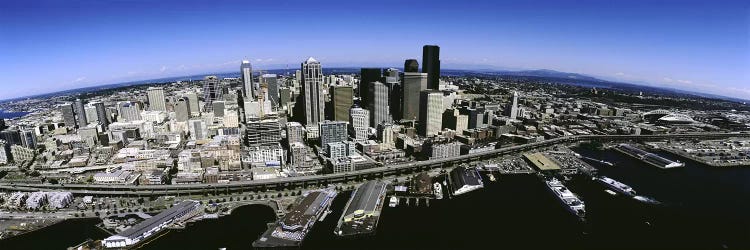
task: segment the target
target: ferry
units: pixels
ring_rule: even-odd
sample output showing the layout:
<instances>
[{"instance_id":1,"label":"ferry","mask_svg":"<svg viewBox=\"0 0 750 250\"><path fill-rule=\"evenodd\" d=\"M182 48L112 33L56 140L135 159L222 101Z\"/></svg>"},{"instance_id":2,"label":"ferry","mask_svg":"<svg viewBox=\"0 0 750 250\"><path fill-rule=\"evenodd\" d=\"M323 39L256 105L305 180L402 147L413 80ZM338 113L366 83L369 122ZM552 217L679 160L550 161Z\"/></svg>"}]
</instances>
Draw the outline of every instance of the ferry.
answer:
<instances>
[{"instance_id":1,"label":"ferry","mask_svg":"<svg viewBox=\"0 0 750 250\"><path fill-rule=\"evenodd\" d=\"M442 185L439 183L437 182L433 184L434 192L436 199L441 199L443 198Z\"/></svg>"},{"instance_id":2,"label":"ferry","mask_svg":"<svg viewBox=\"0 0 750 250\"><path fill-rule=\"evenodd\" d=\"M550 180L545 180L545 183L548 188L565 207L569 211L580 218L583 221L585 217L585 203L581 200L573 193L558 180L555 177Z\"/></svg>"},{"instance_id":3,"label":"ferry","mask_svg":"<svg viewBox=\"0 0 750 250\"><path fill-rule=\"evenodd\" d=\"M610 189L620 194L630 197L636 196L636 192L629 186L625 184L610 178L603 176L599 176L601 177L596 177L595 180Z\"/></svg>"},{"instance_id":4,"label":"ferry","mask_svg":"<svg viewBox=\"0 0 750 250\"><path fill-rule=\"evenodd\" d=\"M490 181L495 182L496 180L495 176L491 173L488 174L489 178Z\"/></svg>"},{"instance_id":5,"label":"ferry","mask_svg":"<svg viewBox=\"0 0 750 250\"><path fill-rule=\"evenodd\" d=\"M399 199L397 197L393 196L390 199L389 203L389 207L396 207L399 203Z\"/></svg>"}]
</instances>

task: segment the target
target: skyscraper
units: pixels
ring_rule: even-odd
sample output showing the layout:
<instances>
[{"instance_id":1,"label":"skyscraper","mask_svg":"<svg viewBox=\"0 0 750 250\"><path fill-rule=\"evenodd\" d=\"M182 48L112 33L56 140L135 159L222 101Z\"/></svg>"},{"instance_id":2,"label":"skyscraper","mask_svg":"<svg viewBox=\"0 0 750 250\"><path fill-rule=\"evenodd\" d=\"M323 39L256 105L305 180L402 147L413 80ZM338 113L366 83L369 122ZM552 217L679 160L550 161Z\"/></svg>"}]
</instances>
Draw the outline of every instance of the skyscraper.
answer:
<instances>
[{"instance_id":1,"label":"skyscraper","mask_svg":"<svg viewBox=\"0 0 750 250\"><path fill-rule=\"evenodd\" d=\"M353 91L352 86L331 86L330 94L333 96L332 98L334 109L334 120L339 121L347 121L349 117L349 110L353 104Z\"/></svg>"},{"instance_id":2,"label":"skyscraper","mask_svg":"<svg viewBox=\"0 0 750 250\"><path fill-rule=\"evenodd\" d=\"M517 117L518 109L518 105L517 101L518 97L517 91L516 93L515 90L512 96L512 100L508 108L506 108L506 115L510 117L510 119L516 119Z\"/></svg>"},{"instance_id":3,"label":"skyscraper","mask_svg":"<svg viewBox=\"0 0 750 250\"><path fill-rule=\"evenodd\" d=\"M247 145L255 146L263 144L267 144L278 143L281 139L281 129L280 124L278 119L265 119L263 120L249 121L246 129L247 135Z\"/></svg>"},{"instance_id":4,"label":"skyscraper","mask_svg":"<svg viewBox=\"0 0 750 250\"><path fill-rule=\"evenodd\" d=\"M277 76L276 74L263 74L262 76L263 82L266 86L267 89L268 101L270 101L273 107L279 107L279 85L278 81Z\"/></svg>"},{"instance_id":5,"label":"skyscraper","mask_svg":"<svg viewBox=\"0 0 750 250\"><path fill-rule=\"evenodd\" d=\"M428 73L428 89L439 90L440 67L439 52L439 47L435 45L426 45L423 47L422 68L422 73Z\"/></svg>"},{"instance_id":6,"label":"skyscraper","mask_svg":"<svg viewBox=\"0 0 750 250\"><path fill-rule=\"evenodd\" d=\"M185 122L189 120L191 113L190 106L190 102L188 98L189 97L181 97L177 102L176 107L175 105L176 119L179 122Z\"/></svg>"},{"instance_id":7,"label":"skyscraper","mask_svg":"<svg viewBox=\"0 0 750 250\"><path fill-rule=\"evenodd\" d=\"M370 88L369 92L370 96L370 101L369 106L371 111L370 114L370 122L374 127L381 123L389 123L392 119L390 115L389 100L389 89L386 85L379 81L377 81L370 84Z\"/></svg>"},{"instance_id":8,"label":"skyscraper","mask_svg":"<svg viewBox=\"0 0 750 250\"><path fill-rule=\"evenodd\" d=\"M419 64L417 60L415 59L406 59L404 65L404 72L419 72Z\"/></svg>"},{"instance_id":9,"label":"skyscraper","mask_svg":"<svg viewBox=\"0 0 750 250\"><path fill-rule=\"evenodd\" d=\"M367 140L368 136L368 130L370 126L369 120L370 118L369 111L365 109L358 107L354 107L350 109L349 129L349 133L354 139L354 141L363 141Z\"/></svg>"},{"instance_id":10,"label":"skyscraper","mask_svg":"<svg viewBox=\"0 0 750 250\"><path fill-rule=\"evenodd\" d=\"M442 92L434 90L426 90L421 92L420 99L420 108L419 131L420 135L427 136L437 135L441 131L442 125L442 120L443 106L442 102L443 96Z\"/></svg>"},{"instance_id":11,"label":"skyscraper","mask_svg":"<svg viewBox=\"0 0 750 250\"><path fill-rule=\"evenodd\" d=\"M99 124L101 124L102 125L104 130L106 131L109 124L109 120L107 116L106 109L104 103L100 102L96 102L89 104L95 107L95 108Z\"/></svg>"},{"instance_id":12,"label":"skyscraper","mask_svg":"<svg viewBox=\"0 0 750 250\"><path fill-rule=\"evenodd\" d=\"M190 138L193 140L200 140L207 139L208 137L208 131L205 120L199 119L194 119L188 121L188 126L190 134Z\"/></svg>"},{"instance_id":13,"label":"skyscraper","mask_svg":"<svg viewBox=\"0 0 750 250\"><path fill-rule=\"evenodd\" d=\"M188 98L189 110L190 111L189 115L192 116L196 116L200 115L200 110L198 97L196 92L191 92L186 95L186 98Z\"/></svg>"},{"instance_id":14,"label":"skyscraper","mask_svg":"<svg viewBox=\"0 0 750 250\"><path fill-rule=\"evenodd\" d=\"M77 124L79 128L87 126L88 123L87 118L85 111L84 105L81 99L76 99L74 109L75 107L75 113L77 116Z\"/></svg>"},{"instance_id":15,"label":"skyscraper","mask_svg":"<svg viewBox=\"0 0 750 250\"><path fill-rule=\"evenodd\" d=\"M132 121L141 120L141 113L140 106L138 103L130 102L121 102L119 103L118 104L118 111L120 115L118 121Z\"/></svg>"},{"instance_id":16,"label":"skyscraper","mask_svg":"<svg viewBox=\"0 0 750 250\"><path fill-rule=\"evenodd\" d=\"M368 106L370 102L370 98L369 87L372 82L381 81L382 79L382 73L380 68L361 68L360 80L358 88L361 106L364 108L372 108Z\"/></svg>"},{"instance_id":17,"label":"skyscraper","mask_svg":"<svg viewBox=\"0 0 750 250\"><path fill-rule=\"evenodd\" d=\"M390 68L385 71L384 83L388 88L388 96L388 101L390 116L393 120L402 120L402 92L403 92L398 69Z\"/></svg>"},{"instance_id":18,"label":"skyscraper","mask_svg":"<svg viewBox=\"0 0 750 250\"><path fill-rule=\"evenodd\" d=\"M224 116L225 102L223 101L214 101L212 104L212 109L214 113L214 117L222 117Z\"/></svg>"},{"instance_id":19,"label":"skyscraper","mask_svg":"<svg viewBox=\"0 0 750 250\"><path fill-rule=\"evenodd\" d=\"M420 93L427 89L427 81L428 73L408 72L403 73L402 88L402 120L417 120L420 116Z\"/></svg>"},{"instance_id":20,"label":"skyscraper","mask_svg":"<svg viewBox=\"0 0 750 250\"><path fill-rule=\"evenodd\" d=\"M322 86L322 79L323 77L321 63L311 57L301 64L302 80L302 85L304 89L304 104L306 120L306 126L309 130L314 127L317 128L319 123L323 120L324 110L324 100Z\"/></svg>"},{"instance_id":21,"label":"skyscraper","mask_svg":"<svg viewBox=\"0 0 750 250\"><path fill-rule=\"evenodd\" d=\"M219 86L219 79L215 76L206 76L204 80L203 90L204 96L204 112L211 112L213 107L213 101L219 100L221 97L221 92Z\"/></svg>"},{"instance_id":22,"label":"skyscraper","mask_svg":"<svg viewBox=\"0 0 750 250\"><path fill-rule=\"evenodd\" d=\"M166 104L164 90L162 87L152 87L148 88L147 93L149 104L149 110L154 111L165 111L166 113Z\"/></svg>"},{"instance_id":23,"label":"skyscraper","mask_svg":"<svg viewBox=\"0 0 750 250\"><path fill-rule=\"evenodd\" d=\"M252 66L249 60L243 60L241 66L241 71L243 83L243 93L247 100L254 100L255 96L255 92L253 80Z\"/></svg>"},{"instance_id":24,"label":"skyscraper","mask_svg":"<svg viewBox=\"0 0 750 250\"><path fill-rule=\"evenodd\" d=\"M287 140L290 146L295 143L304 143L304 128L300 123L296 122L287 122L286 126L287 136Z\"/></svg>"},{"instance_id":25,"label":"skyscraper","mask_svg":"<svg viewBox=\"0 0 750 250\"><path fill-rule=\"evenodd\" d=\"M347 122L339 121L324 121L319 123L319 128L321 147L327 152L327 144L330 143L346 141L348 137L347 136Z\"/></svg>"},{"instance_id":26,"label":"skyscraper","mask_svg":"<svg viewBox=\"0 0 750 250\"><path fill-rule=\"evenodd\" d=\"M33 130L32 129L28 129L20 132L21 141L21 145L26 148L35 149L37 145L37 139L35 134Z\"/></svg>"},{"instance_id":27,"label":"skyscraper","mask_svg":"<svg viewBox=\"0 0 750 250\"><path fill-rule=\"evenodd\" d=\"M75 128L77 126L76 124L75 113L73 108L73 104L67 103L59 106L60 110L62 114L65 125L66 126L71 128Z\"/></svg>"}]
</instances>

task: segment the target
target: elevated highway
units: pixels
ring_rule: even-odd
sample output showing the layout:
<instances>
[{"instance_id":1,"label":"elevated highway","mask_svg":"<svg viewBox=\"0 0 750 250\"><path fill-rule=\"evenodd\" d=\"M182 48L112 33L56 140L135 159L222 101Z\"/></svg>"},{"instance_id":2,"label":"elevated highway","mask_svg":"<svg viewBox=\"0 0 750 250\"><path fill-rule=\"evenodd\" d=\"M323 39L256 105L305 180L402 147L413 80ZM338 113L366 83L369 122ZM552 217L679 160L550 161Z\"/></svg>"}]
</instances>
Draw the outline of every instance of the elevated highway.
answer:
<instances>
[{"instance_id":1,"label":"elevated highway","mask_svg":"<svg viewBox=\"0 0 750 250\"><path fill-rule=\"evenodd\" d=\"M350 172L346 172L322 175L305 176L271 179L265 180L240 181L218 184L147 185L143 186L133 185L70 184L38 184L16 183L0 183L0 190L7 191L59 191L64 190L79 195L110 196L135 196L190 195L214 193L247 192L245 191L262 192L269 190L278 190L300 188L368 179L419 172L439 168L447 167L452 165L517 153L564 143L570 143L582 141L642 141L676 139L719 139L733 137L750 137L748 133L693 133L691 134L633 135L586 135L562 137L531 143L501 148L479 153L447 158L405 163L379 167Z\"/></svg>"}]
</instances>

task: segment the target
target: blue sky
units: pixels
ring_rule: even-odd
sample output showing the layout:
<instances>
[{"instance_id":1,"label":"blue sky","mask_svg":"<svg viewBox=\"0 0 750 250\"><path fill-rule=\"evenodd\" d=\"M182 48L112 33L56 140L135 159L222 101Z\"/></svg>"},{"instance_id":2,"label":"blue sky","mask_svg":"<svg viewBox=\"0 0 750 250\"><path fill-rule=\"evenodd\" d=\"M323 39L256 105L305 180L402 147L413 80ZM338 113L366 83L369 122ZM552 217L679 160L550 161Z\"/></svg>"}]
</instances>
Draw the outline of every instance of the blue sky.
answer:
<instances>
[{"instance_id":1,"label":"blue sky","mask_svg":"<svg viewBox=\"0 0 750 250\"><path fill-rule=\"evenodd\" d=\"M299 67L299 63L309 56L317 57L325 66L400 66L406 58L421 58L421 45L440 44L443 68L549 69L586 74L607 79L669 87L750 99L750 1L564 1L369 1L143 1L137 0L105 1L0 1L0 70L2 74L0 99L4 99L88 86L172 76L239 70L240 59L250 58L256 68Z\"/></svg>"}]
</instances>

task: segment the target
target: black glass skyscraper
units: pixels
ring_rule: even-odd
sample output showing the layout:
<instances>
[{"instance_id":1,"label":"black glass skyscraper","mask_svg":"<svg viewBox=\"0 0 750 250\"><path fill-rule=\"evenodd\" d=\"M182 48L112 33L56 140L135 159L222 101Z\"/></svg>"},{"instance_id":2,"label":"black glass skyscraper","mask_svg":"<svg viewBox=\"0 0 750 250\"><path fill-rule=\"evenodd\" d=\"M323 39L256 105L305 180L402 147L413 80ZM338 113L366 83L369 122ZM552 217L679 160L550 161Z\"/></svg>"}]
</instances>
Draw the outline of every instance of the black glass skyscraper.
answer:
<instances>
[{"instance_id":1,"label":"black glass skyscraper","mask_svg":"<svg viewBox=\"0 0 750 250\"><path fill-rule=\"evenodd\" d=\"M369 100L370 96L369 89L371 83L383 80L382 79L382 72L380 68L361 68L361 75L360 82L358 88L359 95L360 99L360 103L364 108L368 108Z\"/></svg>"},{"instance_id":2,"label":"black glass skyscraper","mask_svg":"<svg viewBox=\"0 0 750 250\"><path fill-rule=\"evenodd\" d=\"M407 59L404 64L404 72L419 72L419 64L417 60L415 59Z\"/></svg>"},{"instance_id":3,"label":"black glass skyscraper","mask_svg":"<svg viewBox=\"0 0 750 250\"><path fill-rule=\"evenodd\" d=\"M439 90L440 67L439 52L439 47L435 45L426 45L423 47L422 68L422 73L428 73L428 89Z\"/></svg>"}]
</instances>

